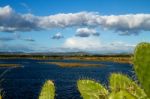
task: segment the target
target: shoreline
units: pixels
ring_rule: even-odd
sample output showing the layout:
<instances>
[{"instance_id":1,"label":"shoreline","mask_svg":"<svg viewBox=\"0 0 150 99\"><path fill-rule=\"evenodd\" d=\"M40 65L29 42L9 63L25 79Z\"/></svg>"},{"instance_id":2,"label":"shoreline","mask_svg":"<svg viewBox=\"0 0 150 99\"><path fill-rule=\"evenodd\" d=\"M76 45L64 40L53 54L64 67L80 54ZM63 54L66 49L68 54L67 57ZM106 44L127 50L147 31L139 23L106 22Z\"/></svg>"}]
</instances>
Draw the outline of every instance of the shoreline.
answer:
<instances>
[{"instance_id":1,"label":"shoreline","mask_svg":"<svg viewBox=\"0 0 150 99\"><path fill-rule=\"evenodd\" d=\"M70 56L72 57L68 56L70 57L56 57L42 58L31 58L29 59L40 60L73 60L88 61L99 61L100 62L101 61L110 62L125 63L132 64L132 57L89 57L91 56L83 57L75 57L77 56L74 57Z\"/></svg>"},{"instance_id":2,"label":"shoreline","mask_svg":"<svg viewBox=\"0 0 150 99\"><path fill-rule=\"evenodd\" d=\"M52 56L36 55L31 56L33 55L0 55L0 59L26 59L41 60L73 60L88 61L105 61L114 62L123 63L127 63L132 64L132 55L109 55L93 56Z\"/></svg>"}]
</instances>

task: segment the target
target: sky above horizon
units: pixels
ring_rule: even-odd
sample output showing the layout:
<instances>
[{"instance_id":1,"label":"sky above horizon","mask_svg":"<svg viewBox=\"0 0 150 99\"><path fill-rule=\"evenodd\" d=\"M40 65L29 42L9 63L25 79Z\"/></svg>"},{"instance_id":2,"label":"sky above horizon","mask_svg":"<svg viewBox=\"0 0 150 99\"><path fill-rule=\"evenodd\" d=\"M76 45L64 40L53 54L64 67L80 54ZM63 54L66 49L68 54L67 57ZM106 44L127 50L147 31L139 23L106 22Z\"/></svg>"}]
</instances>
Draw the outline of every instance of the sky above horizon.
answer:
<instances>
[{"instance_id":1,"label":"sky above horizon","mask_svg":"<svg viewBox=\"0 0 150 99\"><path fill-rule=\"evenodd\" d=\"M77 52L81 51L83 52L106 53L132 53L136 45L141 42L150 42L150 6L149 8L150 2L149 0L35 0L0 0L0 52L62 52Z\"/></svg>"}]
</instances>

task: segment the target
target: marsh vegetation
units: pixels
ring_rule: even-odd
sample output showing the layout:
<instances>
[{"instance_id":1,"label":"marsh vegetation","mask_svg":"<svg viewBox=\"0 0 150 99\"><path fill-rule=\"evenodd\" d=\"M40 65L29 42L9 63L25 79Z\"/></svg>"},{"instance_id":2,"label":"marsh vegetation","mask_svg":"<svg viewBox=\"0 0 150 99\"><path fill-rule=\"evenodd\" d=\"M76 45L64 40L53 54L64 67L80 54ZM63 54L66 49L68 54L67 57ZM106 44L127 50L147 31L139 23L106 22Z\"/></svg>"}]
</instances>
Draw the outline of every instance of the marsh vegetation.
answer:
<instances>
[{"instance_id":1,"label":"marsh vegetation","mask_svg":"<svg viewBox=\"0 0 150 99\"><path fill-rule=\"evenodd\" d=\"M64 62L42 62L48 64L53 64L57 65L61 67L87 67L92 66L90 67L97 66L105 66L102 64L93 64L83 63L79 62L81 63L77 62L79 63L75 62L70 62L72 63L68 62L70 63Z\"/></svg>"},{"instance_id":2,"label":"marsh vegetation","mask_svg":"<svg viewBox=\"0 0 150 99\"><path fill-rule=\"evenodd\" d=\"M0 67L21 67L21 65L19 64L0 64Z\"/></svg>"}]
</instances>

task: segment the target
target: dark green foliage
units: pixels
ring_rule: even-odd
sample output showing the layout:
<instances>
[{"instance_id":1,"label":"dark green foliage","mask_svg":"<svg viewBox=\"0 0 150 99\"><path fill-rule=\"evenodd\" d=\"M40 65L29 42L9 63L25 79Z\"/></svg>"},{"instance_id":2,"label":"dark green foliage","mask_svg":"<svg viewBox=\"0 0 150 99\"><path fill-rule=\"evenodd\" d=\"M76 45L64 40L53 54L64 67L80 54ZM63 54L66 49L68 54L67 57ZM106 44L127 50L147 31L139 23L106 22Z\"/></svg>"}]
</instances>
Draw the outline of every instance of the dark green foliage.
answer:
<instances>
[{"instance_id":1,"label":"dark green foliage","mask_svg":"<svg viewBox=\"0 0 150 99\"><path fill-rule=\"evenodd\" d=\"M140 82L140 83L144 89L145 93L147 93L147 94L150 98L150 43L141 43L136 47L134 55L134 65L135 71L137 75L138 79Z\"/></svg>"}]
</instances>

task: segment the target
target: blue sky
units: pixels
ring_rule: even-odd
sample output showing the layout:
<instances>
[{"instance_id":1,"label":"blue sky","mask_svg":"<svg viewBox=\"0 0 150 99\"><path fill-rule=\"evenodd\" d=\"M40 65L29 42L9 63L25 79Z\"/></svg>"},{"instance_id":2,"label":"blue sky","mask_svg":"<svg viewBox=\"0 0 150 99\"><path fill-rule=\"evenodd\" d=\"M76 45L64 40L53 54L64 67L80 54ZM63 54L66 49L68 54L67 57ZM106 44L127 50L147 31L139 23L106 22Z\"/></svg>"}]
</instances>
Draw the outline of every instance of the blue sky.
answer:
<instances>
[{"instance_id":1,"label":"blue sky","mask_svg":"<svg viewBox=\"0 0 150 99\"><path fill-rule=\"evenodd\" d=\"M81 51L103 53L116 53L129 52L127 53L133 52L135 46L140 42L150 42L150 9L149 4L150 6L150 0L35 0L0 0L0 51L10 51L15 52L13 51L34 52L68 52Z\"/></svg>"}]
</instances>

